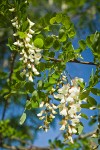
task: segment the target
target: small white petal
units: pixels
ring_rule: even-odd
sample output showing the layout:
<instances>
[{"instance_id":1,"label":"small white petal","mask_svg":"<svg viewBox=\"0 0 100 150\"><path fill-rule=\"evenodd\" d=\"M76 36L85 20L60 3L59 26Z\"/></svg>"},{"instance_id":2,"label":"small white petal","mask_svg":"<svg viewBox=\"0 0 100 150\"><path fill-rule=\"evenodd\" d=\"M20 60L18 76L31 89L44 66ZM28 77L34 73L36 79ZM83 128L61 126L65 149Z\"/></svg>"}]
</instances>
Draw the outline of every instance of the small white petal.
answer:
<instances>
[{"instance_id":1,"label":"small white petal","mask_svg":"<svg viewBox=\"0 0 100 150\"><path fill-rule=\"evenodd\" d=\"M65 125L62 125L60 129L61 130L65 130Z\"/></svg>"},{"instance_id":2,"label":"small white petal","mask_svg":"<svg viewBox=\"0 0 100 150\"><path fill-rule=\"evenodd\" d=\"M65 108L63 108L61 112L60 110L60 115L65 116L67 115L67 109Z\"/></svg>"},{"instance_id":3,"label":"small white petal","mask_svg":"<svg viewBox=\"0 0 100 150\"><path fill-rule=\"evenodd\" d=\"M35 23L34 24L31 20L30 22L30 19L27 18L27 19L29 23L30 27L32 27Z\"/></svg>"},{"instance_id":4,"label":"small white petal","mask_svg":"<svg viewBox=\"0 0 100 150\"><path fill-rule=\"evenodd\" d=\"M44 111L42 110L41 112L36 115L39 117L41 117L42 116Z\"/></svg>"},{"instance_id":5,"label":"small white petal","mask_svg":"<svg viewBox=\"0 0 100 150\"><path fill-rule=\"evenodd\" d=\"M28 64L27 67L30 68L31 68L31 64Z\"/></svg>"},{"instance_id":6,"label":"small white petal","mask_svg":"<svg viewBox=\"0 0 100 150\"><path fill-rule=\"evenodd\" d=\"M11 12L14 12L15 10L15 8L13 8L8 10Z\"/></svg>"},{"instance_id":7,"label":"small white petal","mask_svg":"<svg viewBox=\"0 0 100 150\"><path fill-rule=\"evenodd\" d=\"M32 35L28 33L27 36L28 38L32 38Z\"/></svg>"},{"instance_id":8,"label":"small white petal","mask_svg":"<svg viewBox=\"0 0 100 150\"><path fill-rule=\"evenodd\" d=\"M30 42L30 38L28 37L25 38L26 42Z\"/></svg>"},{"instance_id":9,"label":"small white petal","mask_svg":"<svg viewBox=\"0 0 100 150\"><path fill-rule=\"evenodd\" d=\"M41 102L39 106L40 108L44 106L44 102Z\"/></svg>"},{"instance_id":10,"label":"small white petal","mask_svg":"<svg viewBox=\"0 0 100 150\"><path fill-rule=\"evenodd\" d=\"M29 77L29 81L33 82L33 79L31 75Z\"/></svg>"},{"instance_id":11,"label":"small white petal","mask_svg":"<svg viewBox=\"0 0 100 150\"><path fill-rule=\"evenodd\" d=\"M29 33L32 34L34 34L34 30L30 29L29 28Z\"/></svg>"}]
</instances>

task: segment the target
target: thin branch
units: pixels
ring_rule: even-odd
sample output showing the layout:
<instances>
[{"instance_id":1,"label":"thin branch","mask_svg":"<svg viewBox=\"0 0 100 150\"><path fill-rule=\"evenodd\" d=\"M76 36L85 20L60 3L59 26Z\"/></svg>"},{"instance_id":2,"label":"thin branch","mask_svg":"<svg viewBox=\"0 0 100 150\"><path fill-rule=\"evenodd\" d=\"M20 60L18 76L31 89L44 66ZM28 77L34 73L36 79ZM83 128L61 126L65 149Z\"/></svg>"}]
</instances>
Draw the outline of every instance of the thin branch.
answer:
<instances>
[{"instance_id":1,"label":"thin branch","mask_svg":"<svg viewBox=\"0 0 100 150\"><path fill-rule=\"evenodd\" d=\"M78 139L83 139L91 136L97 132L97 129L93 131L79 136Z\"/></svg>"},{"instance_id":2,"label":"thin branch","mask_svg":"<svg viewBox=\"0 0 100 150\"><path fill-rule=\"evenodd\" d=\"M23 140L17 137L14 137L14 136L9 139L18 141L23 144L27 144L30 145L30 142Z\"/></svg>"},{"instance_id":3,"label":"thin branch","mask_svg":"<svg viewBox=\"0 0 100 150\"><path fill-rule=\"evenodd\" d=\"M11 54L11 59L10 72L9 77L10 83L11 83L13 71L14 67L15 61L17 54L17 52Z\"/></svg>"},{"instance_id":4,"label":"thin branch","mask_svg":"<svg viewBox=\"0 0 100 150\"><path fill-rule=\"evenodd\" d=\"M99 65L93 62L80 61L76 59L68 61L68 62L72 63L76 63L88 65L92 65L99 66L100 64ZM48 59L55 62L63 62L64 60L52 58L51 57L47 57L47 59Z\"/></svg>"},{"instance_id":5,"label":"thin branch","mask_svg":"<svg viewBox=\"0 0 100 150\"><path fill-rule=\"evenodd\" d=\"M10 71L9 78L8 76L9 79L10 85L12 81L12 77L14 66L15 61L17 54L17 52L11 54L11 58ZM2 114L2 120L4 120L7 106L8 106L8 100L6 98L5 102L4 107Z\"/></svg>"},{"instance_id":6,"label":"thin branch","mask_svg":"<svg viewBox=\"0 0 100 150\"><path fill-rule=\"evenodd\" d=\"M11 146L9 145L3 144L2 147L3 148L11 150L27 150L24 146L23 148L21 147Z\"/></svg>"},{"instance_id":7,"label":"thin branch","mask_svg":"<svg viewBox=\"0 0 100 150\"><path fill-rule=\"evenodd\" d=\"M80 61L76 59L74 60L68 61L70 62L79 63L80 64L91 65L95 65L96 67L97 64L92 62L88 62Z\"/></svg>"},{"instance_id":8,"label":"thin branch","mask_svg":"<svg viewBox=\"0 0 100 150\"><path fill-rule=\"evenodd\" d=\"M2 148L5 148L11 150L51 150L51 149L47 147L46 149L46 147L42 147L32 146L27 148L23 147L12 146L4 144L3 143Z\"/></svg>"}]
</instances>

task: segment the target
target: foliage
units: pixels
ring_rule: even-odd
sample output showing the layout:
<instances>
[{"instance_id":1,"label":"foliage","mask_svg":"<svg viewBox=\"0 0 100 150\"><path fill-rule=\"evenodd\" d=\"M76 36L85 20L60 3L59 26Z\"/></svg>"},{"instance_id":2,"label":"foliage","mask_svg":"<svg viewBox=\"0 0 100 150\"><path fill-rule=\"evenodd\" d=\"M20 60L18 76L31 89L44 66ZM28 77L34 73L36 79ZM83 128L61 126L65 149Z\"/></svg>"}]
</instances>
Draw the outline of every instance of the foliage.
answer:
<instances>
[{"instance_id":1,"label":"foliage","mask_svg":"<svg viewBox=\"0 0 100 150\"><path fill-rule=\"evenodd\" d=\"M97 101L95 96L100 96L100 90L98 87L100 80L100 56L99 52L100 46L100 34L99 30L93 28L94 16L99 16L100 6L99 0L92 1L82 0L80 2L77 0L67 1L61 0L35 1L29 0L24 1L18 0L1 0L0 3L0 54L0 105L1 112L0 129L0 147L7 149L26 149L35 148L32 144L33 139L32 137L36 138L38 132L40 132L40 128L47 132L50 127L53 127L56 119L60 120L59 124L61 125L60 130L64 130L61 133L63 140L57 138L53 141L49 140L49 148L52 149L74 150L79 149L91 149L91 144L95 145L94 149L99 147L100 141L99 137L100 135L100 114L92 115L90 119L84 110L92 111L97 110L99 113L100 103ZM92 70L87 84L84 79L77 77L73 78L66 68L66 63L76 63L91 66L95 66L95 70ZM78 35L81 36L80 29L84 31L83 27L88 27L91 32L85 39L78 39L78 48L74 48L73 41ZM81 121L84 119L89 120L89 126L96 124L96 130L90 133L84 133L84 128L85 124ZM85 53L85 55L88 48L93 56L93 62L87 62L81 54ZM93 140L94 136L96 140Z\"/></svg>"}]
</instances>

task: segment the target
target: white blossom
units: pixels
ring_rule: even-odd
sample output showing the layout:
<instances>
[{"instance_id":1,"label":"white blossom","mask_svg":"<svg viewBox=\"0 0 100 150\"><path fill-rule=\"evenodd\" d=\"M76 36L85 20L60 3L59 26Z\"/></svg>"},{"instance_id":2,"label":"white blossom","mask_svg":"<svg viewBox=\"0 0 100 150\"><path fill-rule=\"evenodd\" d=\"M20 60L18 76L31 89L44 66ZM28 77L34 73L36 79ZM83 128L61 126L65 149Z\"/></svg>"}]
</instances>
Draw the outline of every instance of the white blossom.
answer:
<instances>
[{"instance_id":1,"label":"white blossom","mask_svg":"<svg viewBox=\"0 0 100 150\"><path fill-rule=\"evenodd\" d=\"M42 101L39 106L40 108L44 106L44 102Z\"/></svg>"},{"instance_id":2,"label":"white blossom","mask_svg":"<svg viewBox=\"0 0 100 150\"><path fill-rule=\"evenodd\" d=\"M70 96L66 98L66 102L70 102L70 103L74 102L74 98L73 98Z\"/></svg>"},{"instance_id":3,"label":"white blossom","mask_svg":"<svg viewBox=\"0 0 100 150\"><path fill-rule=\"evenodd\" d=\"M61 112L60 110L60 115L65 116L67 115L67 109L65 108L63 108Z\"/></svg>"},{"instance_id":4,"label":"white blossom","mask_svg":"<svg viewBox=\"0 0 100 150\"><path fill-rule=\"evenodd\" d=\"M34 24L31 20L30 22L30 19L27 18L28 22L29 22L30 28L35 24L35 22Z\"/></svg>"},{"instance_id":5,"label":"white blossom","mask_svg":"<svg viewBox=\"0 0 100 150\"><path fill-rule=\"evenodd\" d=\"M33 82L33 79L31 74L29 77L29 81Z\"/></svg>"},{"instance_id":6,"label":"white blossom","mask_svg":"<svg viewBox=\"0 0 100 150\"><path fill-rule=\"evenodd\" d=\"M10 12L14 12L15 10L15 8L13 8L9 9Z\"/></svg>"},{"instance_id":7,"label":"white blossom","mask_svg":"<svg viewBox=\"0 0 100 150\"><path fill-rule=\"evenodd\" d=\"M36 115L39 117L41 117L43 115L44 111L42 110L41 112Z\"/></svg>"},{"instance_id":8,"label":"white blossom","mask_svg":"<svg viewBox=\"0 0 100 150\"><path fill-rule=\"evenodd\" d=\"M61 130L65 130L65 127L67 127L63 124L60 129Z\"/></svg>"},{"instance_id":9,"label":"white blossom","mask_svg":"<svg viewBox=\"0 0 100 150\"><path fill-rule=\"evenodd\" d=\"M33 30L29 28L29 32L30 34L34 34L34 30Z\"/></svg>"}]
</instances>

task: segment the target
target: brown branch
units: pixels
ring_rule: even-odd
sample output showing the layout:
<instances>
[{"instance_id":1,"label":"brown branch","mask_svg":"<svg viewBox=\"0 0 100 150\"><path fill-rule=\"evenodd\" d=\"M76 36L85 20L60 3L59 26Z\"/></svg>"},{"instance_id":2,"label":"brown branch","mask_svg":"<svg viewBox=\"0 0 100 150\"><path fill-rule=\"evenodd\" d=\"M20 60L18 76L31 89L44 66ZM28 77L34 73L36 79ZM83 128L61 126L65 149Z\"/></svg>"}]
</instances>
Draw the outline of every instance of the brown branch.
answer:
<instances>
[{"instance_id":1,"label":"brown branch","mask_svg":"<svg viewBox=\"0 0 100 150\"><path fill-rule=\"evenodd\" d=\"M11 150L27 150L24 146L23 148L21 147L11 146L9 145L3 144L2 147L3 148Z\"/></svg>"},{"instance_id":2,"label":"brown branch","mask_svg":"<svg viewBox=\"0 0 100 150\"><path fill-rule=\"evenodd\" d=\"M68 61L70 63L76 63L88 65L92 65L99 66L100 64L99 65L93 62L85 62L87 61L83 62L85 61L80 61L76 59ZM47 59L55 62L63 62L64 60L52 58L51 57L47 57Z\"/></svg>"},{"instance_id":3,"label":"brown branch","mask_svg":"<svg viewBox=\"0 0 100 150\"><path fill-rule=\"evenodd\" d=\"M93 131L79 136L78 139L83 139L91 136L97 132L97 129Z\"/></svg>"},{"instance_id":4,"label":"brown branch","mask_svg":"<svg viewBox=\"0 0 100 150\"><path fill-rule=\"evenodd\" d=\"M11 150L51 150L51 149L47 147L46 149L46 147L42 147L32 146L28 148L22 147L12 146L4 144L3 143L2 148L3 148Z\"/></svg>"},{"instance_id":5,"label":"brown branch","mask_svg":"<svg viewBox=\"0 0 100 150\"><path fill-rule=\"evenodd\" d=\"M17 54L16 50L15 52L11 54L11 59L10 72L9 77L10 83L11 83L13 71L14 67L15 61Z\"/></svg>"},{"instance_id":6,"label":"brown branch","mask_svg":"<svg viewBox=\"0 0 100 150\"><path fill-rule=\"evenodd\" d=\"M14 137L14 136L9 139L18 141L23 144L27 144L30 145L30 142L23 140L17 137Z\"/></svg>"},{"instance_id":7,"label":"brown branch","mask_svg":"<svg viewBox=\"0 0 100 150\"><path fill-rule=\"evenodd\" d=\"M11 54L11 58L10 71L9 77L8 77L9 79L10 85L12 81L12 77L14 66L15 61L17 54L17 52L15 52ZM8 105L8 100L6 98L5 102L4 107L2 114L2 121L5 117L6 109Z\"/></svg>"}]
</instances>

